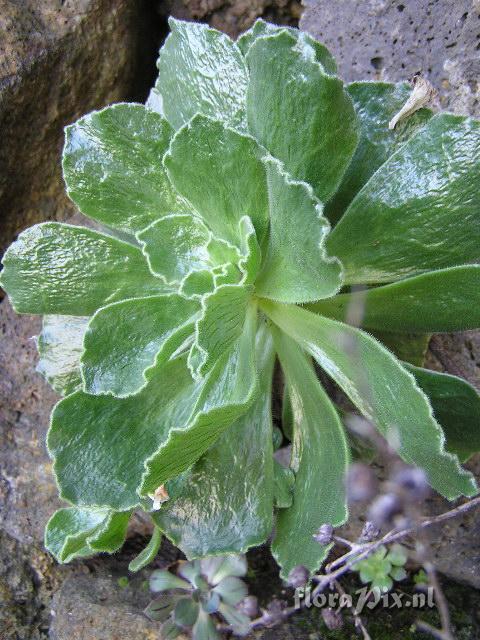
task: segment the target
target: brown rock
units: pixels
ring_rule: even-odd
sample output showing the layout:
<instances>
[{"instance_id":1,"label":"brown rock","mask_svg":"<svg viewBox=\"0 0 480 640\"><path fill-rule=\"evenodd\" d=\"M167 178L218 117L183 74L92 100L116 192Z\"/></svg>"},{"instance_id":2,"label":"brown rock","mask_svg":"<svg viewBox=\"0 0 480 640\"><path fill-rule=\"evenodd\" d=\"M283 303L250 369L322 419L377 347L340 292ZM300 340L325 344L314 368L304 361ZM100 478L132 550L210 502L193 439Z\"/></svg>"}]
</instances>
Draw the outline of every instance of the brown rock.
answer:
<instances>
[{"instance_id":1,"label":"brown rock","mask_svg":"<svg viewBox=\"0 0 480 640\"><path fill-rule=\"evenodd\" d=\"M74 210L65 196L59 159L63 140L63 127L88 111L122 99L143 99L155 76L155 61L161 22L148 0L118 0L113 3L106 0L24 0L20 2L0 1L0 129L3 135L0 156L0 254L17 232L35 222L49 218L63 218Z\"/></svg>"}]
</instances>

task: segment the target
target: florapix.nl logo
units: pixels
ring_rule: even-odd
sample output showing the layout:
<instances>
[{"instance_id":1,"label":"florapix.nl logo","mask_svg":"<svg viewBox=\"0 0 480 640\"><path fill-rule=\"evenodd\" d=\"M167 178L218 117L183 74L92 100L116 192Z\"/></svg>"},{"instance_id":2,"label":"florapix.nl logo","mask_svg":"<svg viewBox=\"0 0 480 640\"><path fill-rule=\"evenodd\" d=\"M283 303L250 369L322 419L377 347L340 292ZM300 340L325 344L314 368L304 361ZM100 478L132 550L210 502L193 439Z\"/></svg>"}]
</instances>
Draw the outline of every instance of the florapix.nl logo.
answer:
<instances>
[{"instance_id":1,"label":"florapix.nl logo","mask_svg":"<svg viewBox=\"0 0 480 640\"><path fill-rule=\"evenodd\" d=\"M383 591L377 587L363 587L357 590L352 594L332 592L328 593L314 593L311 587L302 587L295 590L295 608L327 608L340 610L347 608L354 611L357 616L365 609L373 610L377 608L394 609L408 608L417 609L434 608L434 587L429 587L421 592L410 594L403 592Z\"/></svg>"}]
</instances>

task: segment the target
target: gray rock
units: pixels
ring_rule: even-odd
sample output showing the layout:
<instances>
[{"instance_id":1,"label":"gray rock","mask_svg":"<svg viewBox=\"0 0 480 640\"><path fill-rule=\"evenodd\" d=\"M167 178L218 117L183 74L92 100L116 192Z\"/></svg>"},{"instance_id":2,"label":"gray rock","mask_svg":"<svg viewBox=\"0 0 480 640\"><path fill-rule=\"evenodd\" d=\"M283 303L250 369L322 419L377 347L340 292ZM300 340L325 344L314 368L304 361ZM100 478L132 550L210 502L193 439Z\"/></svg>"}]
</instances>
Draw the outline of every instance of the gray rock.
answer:
<instances>
[{"instance_id":1,"label":"gray rock","mask_svg":"<svg viewBox=\"0 0 480 640\"><path fill-rule=\"evenodd\" d=\"M419 70L426 75L440 92L442 105L459 112L475 112L479 106L479 89L478 80L480 68L479 46L480 42L480 3L476 0L366 0L359 1L347 0L333 3L328 0L304 0L305 9L300 22L301 28L326 44L338 60L340 75L346 80L382 79L391 81L406 80Z\"/></svg>"}]
</instances>

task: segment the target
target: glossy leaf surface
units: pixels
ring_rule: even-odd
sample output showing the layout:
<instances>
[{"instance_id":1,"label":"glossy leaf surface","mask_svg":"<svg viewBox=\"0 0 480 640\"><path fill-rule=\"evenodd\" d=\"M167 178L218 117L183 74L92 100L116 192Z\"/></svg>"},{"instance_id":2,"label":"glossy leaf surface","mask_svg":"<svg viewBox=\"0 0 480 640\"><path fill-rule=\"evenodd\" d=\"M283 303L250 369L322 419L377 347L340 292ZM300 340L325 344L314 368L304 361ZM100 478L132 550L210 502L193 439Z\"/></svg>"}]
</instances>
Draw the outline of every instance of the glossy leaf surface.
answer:
<instances>
[{"instance_id":1,"label":"glossy leaf surface","mask_svg":"<svg viewBox=\"0 0 480 640\"><path fill-rule=\"evenodd\" d=\"M344 430L332 404L320 384L308 356L289 338L276 329L274 333L275 346L289 387L294 421L293 447L290 465L295 474L292 506L278 513L275 537L272 544L272 551L281 568L281 574L285 579L295 566L302 565L312 572L318 569L329 548L318 544L313 537L321 524L328 523L335 527L345 523L348 514L345 491L345 475L348 467L349 455Z\"/></svg>"},{"instance_id":2,"label":"glossy leaf surface","mask_svg":"<svg viewBox=\"0 0 480 640\"><path fill-rule=\"evenodd\" d=\"M268 245L262 271L257 279L255 286L257 292L261 296L284 302L304 303L334 295L341 288L341 265L336 259L327 256L324 247L324 240L330 228L327 220L323 216L321 206L308 184L292 181L282 169L281 163L272 158L265 161L268 182L270 217L270 228Z\"/></svg>"},{"instance_id":3,"label":"glossy leaf surface","mask_svg":"<svg viewBox=\"0 0 480 640\"><path fill-rule=\"evenodd\" d=\"M204 375L213 367L220 357L236 343L243 332L248 308L251 303L252 287L240 285L223 285L202 299L203 312L196 324L196 340L195 345L199 351L196 366L198 373Z\"/></svg>"},{"instance_id":4,"label":"glossy leaf surface","mask_svg":"<svg viewBox=\"0 0 480 640\"><path fill-rule=\"evenodd\" d=\"M466 381L455 376L422 368L406 365L407 369L414 375L417 382L429 398L436 418L442 427L446 437L446 448L450 451L457 454L463 462L480 450L480 397L478 391Z\"/></svg>"},{"instance_id":5,"label":"glossy leaf surface","mask_svg":"<svg viewBox=\"0 0 480 640\"><path fill-rule=\"evenodd\" d=\"M372 337L357 329L297 307L262 301L261 307L279 327L299 343L337 383L365 416L370 419L407 463L418 466L424 469L433 488L450 500L461 495L474 495L477 491L475 480L471 474L460 467L457 457L445 451L443 432L434 418L427 398L415 383L415 379L400 363L397 359Z\"/></svg>"},{"instance_id":6,"label":"glossy leaf surface","mask_svg":"<svg viewBox=\"0 0 480 640\"><path fill-rule=\"evenodd\" d=\"M223 553L242 553L252 546L262 544L271 533L273 504L273 463L271 409L271 384L273 361L271 338L262 331L257 340L257 357L259 370L260 394L247 412L229 427L188 473L169 484L171 498L153 517L165 534L190 558ZM212 573L212 581L218 571Z\"/></svg>"},{"instance_id":7,"label":"glossy leaf surface","mask_svg":"<svg viewBox=\"0 0 480 640\"><path fill-rule=\"evenodd\" d=\"M190 214L166 216L154 222L137 235L148 261L150 268L154 274L164 277L167 282L181 282L189 273L211 267L210 262L210 257L207 247L210 236L208 229L199 219Z\"/></svg>"},{"instance_id":8,"label":"glossy leaf surface","mask_svg":"<svg viewBox=\"0 0 480 640\"><path fill-rule=\"evenodd\" d=\"M239 224L242 216L249 215L256 230L260 245L266 232L268 224L268 211L265 169L261 161L264 151L252 137L243 135L219 122L198 115L177 133L164 160L171 181L180 194L186 197L216 237L230 242L236 246L240 245L240 233Z\"/></svg>"},{"instance_id":9,"label":"glossy leaf surface","mask_svg":"<svg viewBox=\"0 0 480 640\"><path fill-rule=\"evenodd\" d=\"M66 563L77 557L88 557L99 551L104 551L112 553L121 547L125 539L130 512L116 513L106 510L95 510L79 509L75 507L61 508L50 519L45 530L45 546L56 558L60 563Z\"/></svg>"},{"instance_id":10,"label":"glossy leaf surface","mask_svg":"<svg viewBox=\"0 0 480 640\"><path fill-rule=\"evenodd\" d=\"M480 176L480 122L461 116L438 114L393 154L371 178L350 205L347 211L328 238L327 247L332 254L339 257L345 268L345 281L350 284L359 283L380 283L393 281L427 271L477 261L480 238L479 196L478 187Z\"/></svg>"},{"instance_id":11,"label":"glossy leaf surface","mask_svg":"<svg viewBox=\"0 0 480 640\"><path fill-rule=\"evenodd\" d=\"M64 395L71 393L81 386L82 382L80 372L80 359L83 349L83 338L89 321L88 317L48 315L44 317L42 330L37 341L37 347L40 357L37 367L37 371L42 374L57 393Z\"/></svg>"},{"instance_id":12,"label":"glossy leaf surface","mask_svg":"<svg viewBox=\"0 0 480 640\"><path fill-rule=\"evenodd\" d=\"M373 330L414 333L450 332L480 327L480 306L472 303L476 298L480 289L480 265L468 265L433 271L384 286L348 294L342 294L330 299L321 301L309 306L309 310L343 321L347 320L349 308L353 305L360 306L363 310L361 326Z\"/></svg>"},{"instance_id":13,"label":"glossy leaf surface","mask_svg":"<svg viewBox=\"0 0 480 640\"><path fill-rule=\"evenodd\" d=\"M326 214L332 222L339 219L355 196L378 168L407 140L431 118L432 112L428 109L421 109L397 124L394 130L389 129L388 125L393 116L402 108L412 91L412 87L408 83L362 82L354 82L346 86L346 90L352 99L358 121L360 134L358 146L336 194L326 206Z\"/></svg>"},{"instance_id":14,"label":"glossy leaf surface","mask_svg":"<svg viewBox=\"0 0 480 640\"><path fill-rule=\"evenodd\" d=\"M269 23L261 19L257 19L252 27L245 32L238 38L237 43L244 56L246 56L252 44L260 37L267 35L273 35L281 31L286 31L297 40L298 46L306 49L314 49L315 58L323 67L327 73L335 74L337 70L336 62L326 47L307 33L303 31L283 25L279 26Z\"/></svg>"},{"instance_id":15,"label":"glossy leaf surface","mask_svg":"<svg viewBox=\"0 0 480 640\"><path fill-rule=\"evenodd\" d=\"M120 509L132 508L141 502L137 492L144 470L144 461L153 454L167 437L170 426L187 423L199 391L198 386L192 380L184 357L159 365L154 372L149 383L139 394L122 399L106 396L94 396L81 392L74 393L57 404L52 415L52 421L47 441L49 450L54 460L54 468L62 498L80 506L99 506Z\"/></svg>"},{"instance_id":16,"label":"glossy leaf surface","mask_svg":"<svg viewBox=\"0 0 480 640\"><path fill-rule=\"evenodd\" d=\"M82 356L81 363L85 392L92 394L111 394L117 397L124 397L138 392L146 385L149 371L162 359L168 358L175 350L194 330L194 321L200 310L200 303L173 293L168 295L126 300L104 307L97 311L90 322L84 340L85 351Z\"/></svg>"},{"instance_id":17,"label":"glossy leaf surface","mask_svg":"<svg viewBox=\"0 0 480 640\"><path fill-rule=\"evenodd\" d=\"M135 233L163 215L174 212L185 211L185 204L172 187L161 162L162 157L168 148L173 131L170 125L156 113L139 104L120 103L86 115L67 128L63 156L63 173L69 196L84 214L109 226L130 233Z\"/></svg>"},{"instance_id":18,"label":"glossy leaf surface","mask_svg":"<svg viewBox=\"0 0 480 640\"><path fill-rule=\"evenodd\" d=\"M136 247L90 229L52 222L45 222L32 227L21 233L17 241L10 246L3 258L4 269L1 274L1 285L9 294L13 306L18 313L74 315L87 316L104 304L127 298L163 293L168 288L150 273L145 259Z\"/></svg>"},{"instance_id":19,"label":"glossy leaf surface","mask_svg":"<svg viewBox=\"0 0 480 640\"><path fill-rule=\"evenodd\" d=\"M171 32L160 52L158 63L159 74L155 90L161 97L162 111L174 128L178 129L198 113L223 121L230 125L241 128L245 128L245 98L247 83L247 69L240 51L234 42L227 36L205 25L177 20L170 18L169 23Z\"/></svg>"},{"instance_id":20,"label":"glossy leaf surface","mask_svg":"<svg viewBox=\"0 0 480 640\"><path fill-rule=\"evenodd\" d=\"M356 119L352 103L339 79L325 72L322 65L317 62L313 48L307 49L298 44L296 38L286 31L281 31L274 35L261 37L252 44L247 55L250 77L247 98L247 108L249 131L272 155L283 162L287 171L294 179L308 182L313 188L316 195L324 202L333 195L351 158L357 143Z\"/></svg>"},{"instance_id":21,"label":"glossy leaf surface","mask_svg":"<svg viewBox=\"0 0 480 640\"><path fill-rule=\"evenodd\" d=\"M147 461L140 491L142 496L153 492L167 480L185 471L204 454L233 422L246 412L258 393L258 385L255 356L256 311L252 306L248 311L242 334L233 347L220 358L204 380L197 382L198 396L189 421L179 422L169 430L168 438Z\"/></svg>"}]
</instances>

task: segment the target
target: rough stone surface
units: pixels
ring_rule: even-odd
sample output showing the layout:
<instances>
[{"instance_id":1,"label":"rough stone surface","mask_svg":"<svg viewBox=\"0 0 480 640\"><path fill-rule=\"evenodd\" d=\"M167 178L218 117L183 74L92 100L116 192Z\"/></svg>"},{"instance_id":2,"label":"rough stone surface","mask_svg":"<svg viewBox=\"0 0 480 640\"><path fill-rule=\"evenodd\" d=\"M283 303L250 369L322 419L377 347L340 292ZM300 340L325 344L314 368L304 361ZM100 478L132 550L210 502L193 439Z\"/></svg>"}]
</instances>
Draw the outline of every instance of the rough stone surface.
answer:
<instances>
[{"instance_id":1,"label":"rough stone surface","mask_svg":"<svg viewBox=\"0 0 480 640\"><path fill-rule=\"evenodd\" d=\"M425 74L440 91L442 106L461 112L474 111L479 108L480 34L480 2L476 0L381 0L344 0L338 3L327 0L304 0L305 9L300 22L301 27L326 44L337 58L340 75L348 81L369 79L406 80L419 70Z\"/></svg>"},{"instance_id":2,"label":"rough stone surface","mask_svg":"<svg viewBox=\"0 0 480 640\"><path fill-rule=\"evenodd\" d=\"M125 98L143 99L154 78L156 54L162 23L149 0L63 0L0 0L0 128L2 132L0 155L0 253L12 236L25 226L46 218L62 218L73 211L65 196L59 160L63 137L63 127L88 111Z\"/></svg>"},{"instance_id":3,"label":"rough stone surface","mask_svg":"<svg viewBox=\"0 0 480 640\"><path fill-rule=\"evenodd\" d=\"M178 18L207 22L212 26L225 32L234 38L245 30L259 17L277 24L285 24L297 26L302 9L299 0L168 0L159 4L159 11L163 16L173 15Z\"/></svg>"}]
</instances>

